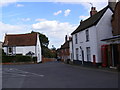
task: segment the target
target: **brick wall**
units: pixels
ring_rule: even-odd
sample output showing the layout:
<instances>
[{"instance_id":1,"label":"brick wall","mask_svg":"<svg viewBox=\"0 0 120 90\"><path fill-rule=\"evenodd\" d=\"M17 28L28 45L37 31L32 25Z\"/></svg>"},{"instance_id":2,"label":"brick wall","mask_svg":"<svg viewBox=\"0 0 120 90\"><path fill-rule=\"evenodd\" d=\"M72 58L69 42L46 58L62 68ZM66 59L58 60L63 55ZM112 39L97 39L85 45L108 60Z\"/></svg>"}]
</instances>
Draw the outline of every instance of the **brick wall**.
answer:
<instances>
[{"instance_id":1,"label":"brick wall","mask_svg":"<svg viewBox=\"0 0 120 90\"><path fill-rule=\"evenodd\" d=\"M114 35L120 35L120 3L119 1L116 5L114 14L112 20L113 34Z\"/></svg>"},{"instance_id":2,"label":"brick wall","mask_svg":"<svg viewBox=\"0 0 120 90\"><path fill-rule=\"evenodd\" d=\"M57 60L54 58L46 58L42 57L42 63L55 61Z\"/></svg>"}]
</instances>

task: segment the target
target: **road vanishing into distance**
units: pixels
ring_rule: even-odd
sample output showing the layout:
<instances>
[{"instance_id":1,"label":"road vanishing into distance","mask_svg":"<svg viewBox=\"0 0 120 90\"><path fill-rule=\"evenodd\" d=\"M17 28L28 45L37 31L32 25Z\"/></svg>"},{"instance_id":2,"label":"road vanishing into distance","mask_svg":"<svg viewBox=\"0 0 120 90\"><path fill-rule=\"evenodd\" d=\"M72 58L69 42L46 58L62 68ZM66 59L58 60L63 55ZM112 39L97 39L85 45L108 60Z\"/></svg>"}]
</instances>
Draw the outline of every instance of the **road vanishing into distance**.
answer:
<instances>
[{"instance_id":1,"label":"road vanishing into distance","mask_svg":"<svg viewBox=\"0 0 120 90\"><path fill-rule=\"evenodd\" d=\"M72 65L61 63L63 62L59 62L55 61L57 62L50 62L38 64L17 65L2 65L2 88L118 88L118 72L105 70L101 69L84 67Z\"/></svg>"}]
</instances>

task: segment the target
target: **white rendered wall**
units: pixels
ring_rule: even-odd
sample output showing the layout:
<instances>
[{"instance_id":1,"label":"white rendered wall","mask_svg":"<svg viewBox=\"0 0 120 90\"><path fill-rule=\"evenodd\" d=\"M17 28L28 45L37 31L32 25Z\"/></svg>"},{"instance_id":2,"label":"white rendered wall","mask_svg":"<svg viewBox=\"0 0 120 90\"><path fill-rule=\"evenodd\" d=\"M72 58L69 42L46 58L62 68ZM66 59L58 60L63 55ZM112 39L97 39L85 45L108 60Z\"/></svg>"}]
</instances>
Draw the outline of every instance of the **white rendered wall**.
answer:
<instances>
[{"instance_id":1,"label":"white rendered wall","mask_svg":"<svg viewBox=\"0 0 120 90\"><path fill-rule=\"evenodd\" d=\"M37 40L36 51L37 61L38 63L42 61L41 48L39 37L39 34L37 34Z\"/></svg>"},{"instance_id":2,"label":"white rendered wall","mask_svg":"<svg viewBox=\"0 0 120 90\"><path fill-rule=\"evenodd\" d=\"M20 47L17 46L15 51L13 51L17 53L15 54L21 54L26 55L26 53L28 53L30 51L34 53L35 53L35 46L18 46Z\"/></svg>"},{"instance_id":3,"label":"white rendered wall","mask_svg":"<svg viewBox=\"0 0 120 90\"><path fill-rule=\"evenodd\" d=\"M99 59L98 62L101 62L101 45L106 44L108 43L101 41L102 39L106 39L112 37L112 30L111 21L113 12L109 9L108 9L100 20L96 26L97 32L97 36L98 48L97 46L98 50L98 53L99 57L98 55Z\"/></svg>"},{"instance_id":4,"label":"white rendered wall","mask_svg":"<svg viewBox=\"0 0 120 90\"><path fill-rule=\"evenodd\" d=\"M30 51L34 53L35 53L35 46L19 46L15 47L11 47L13 48L13 54L20 54L25 55ZM7 53L7 47L5 47L3 48L5 53Z\"/></svg>"},{"instance_id":5,"label":"white rendered wall","mask_svg":"<svg viewBox=\"0 0 120 90\"><path fill-rule=\"evenodd\" d=\"M96 57L96 63L98 58L97 59L97 45L96 34L96 30L95 26L88 28L89 34L89 40L90 41L86 42L86 36L85 32L87 29L82 31L76 34L78 34L78 44L75 44L75 40L74 42L75 38L74 40L75 36L74 34L73 37L73 41L74 55L74 60L76 60L76 48L80 49L79 50L79 54L78 57L81 62L82 60L82 55L80 47L81 45L81 47L84 52L84 61L87 61L87 58L86 47L90 47L91 51L91 62L93 62L93 55L95 55Z\"/></svg>"},{"instance_id":6,"label":"white rendered wall","mask_svg":"<svg viewBox=\"0 0 120 90\"><path fill-rule=\"evenodd\" d=\"M76 45L75 40L75 35L76 34L72 35L73 41L73 52L74 56L73 54L73 60L76 60L76 48L78 48L79 48L79 41L79 39L77 44ZM79 33L75 33L77 34L77 38L79 38ZM78 49L78 51L79 53L79 49ZM78 57L79 59L79 56Z\"/></svg>"},{"instance_id":7,"label":"white rendered wall","mask_svg":"<svg viewBox=\"0 0 120 90\"><path fill-rule=\"evenodd\" d=\"M74 56L74 60L76 60L76 48L80 49L79 50L79 55L78 57L81 62L82 60L82 58L80 46L81 46L82 50L83 48L84 54L84 61L87 61L87 56L86 47L90 47L91 49L91 62L93 62L93 55L95 55L96 59L96 63L100 63L101 61L101 45L105 44L107 43L100 41L103 39L104 39L108 38L112 36L112 31L111 22L112 12L109 8L100 20L96 26L91 26L93 27L88 28L89 32L89 40L90 41L86 42L86 35L85 31L87 30L84 30L80 32L77 33L78 39L78 44L75 44L75 35L76 34L72 35L73 39L73 48Z\"/></svg>"},{"instance_id":8,"label":"white rendered wall","mask_svg":"<svg viewBox=\"0 0 120 90\"><path fill-rule=\"evenodd\" d=\"M84 61L87 61L87 53L86 48L89 47L90 47L91 53L91 57L90 61L93 62L93 55L95 55L96 57L96 63L98 58L97 59L97 45L96 34L96 30L95 26L91 26L93 27L88 28L89 34L89 41L86 42L86 33L85 32L87 29L79 33L80 37L79 35L80 39L79 37L79 43L81 44L79 44L84 52ZM82 55L80 55L81 57L80 59L82 60ZM80 54L81 54L81 53L80 52Z\"/></svg>"}]
</instances>

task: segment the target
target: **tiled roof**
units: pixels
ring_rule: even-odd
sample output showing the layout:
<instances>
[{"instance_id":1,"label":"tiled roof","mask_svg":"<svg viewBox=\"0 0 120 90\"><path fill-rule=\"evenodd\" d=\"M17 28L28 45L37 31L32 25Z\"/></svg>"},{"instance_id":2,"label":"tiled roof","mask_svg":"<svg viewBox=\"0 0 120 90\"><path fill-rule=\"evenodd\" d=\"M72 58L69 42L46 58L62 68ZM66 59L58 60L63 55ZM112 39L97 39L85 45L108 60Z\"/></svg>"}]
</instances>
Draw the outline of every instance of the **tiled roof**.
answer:
<instances>
[{"instance_id":1,"label":"tiled roof","mask_svg":"<svg viewBox=\"0 0 120 90\"><path fill-rule=\"evenodd\" d=\"M4 41L3 46L35 46L37 41L37 33L30 33L28 34L8 34L5 36L5 40Z\"/></svg>"},{"instance_id":2,"label":"tiled roof","mask_svg":"<svg viewBox=\"0 0 120 90\"><path fill-rule=\"evenodd\" d=\"M95 14L84 21L82 21L82 22L75 31L70 34L72 35L76 33L86 29L92 26L97 24L106 11L108 8L112 9L108 6L105 7L105 8Z\"/></svg>"},{"instance_id":3,"label":"tiled roof","mask_svg":"<svg viewBox=\"0 0 120 90\"><path fill-rule=\"evenodd\" d=\"M69 41L66 41L62 46L61 44L61 49L65 49L69 48Z\"/></svg>"}]
</instances>

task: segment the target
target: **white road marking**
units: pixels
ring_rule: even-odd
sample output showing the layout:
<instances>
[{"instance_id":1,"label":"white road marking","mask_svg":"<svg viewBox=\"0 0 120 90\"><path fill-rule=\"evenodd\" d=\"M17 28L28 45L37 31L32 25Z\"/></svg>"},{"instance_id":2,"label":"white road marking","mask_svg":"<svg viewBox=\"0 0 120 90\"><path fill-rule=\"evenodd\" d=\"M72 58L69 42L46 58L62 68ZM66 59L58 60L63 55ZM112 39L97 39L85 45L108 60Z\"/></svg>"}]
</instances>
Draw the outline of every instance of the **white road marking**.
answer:
<instances>
[{"instance_id":1,"label":"white road marking","mask_svg":"<svg viewBox=\"0 0 120 90\"><path fill-rule=\"evenodd\" d=\"M4 69L3 72L4 70L3 74L9 74L17 76L25 76L23 77L34 75L32 76L37 76L44 77L44 75L40 75L38 74L25 71L19 69L13 68L9 68L11 69ZM28 74L28 75L27 76L27 74Z\"/></svg>"}]
</instances>

